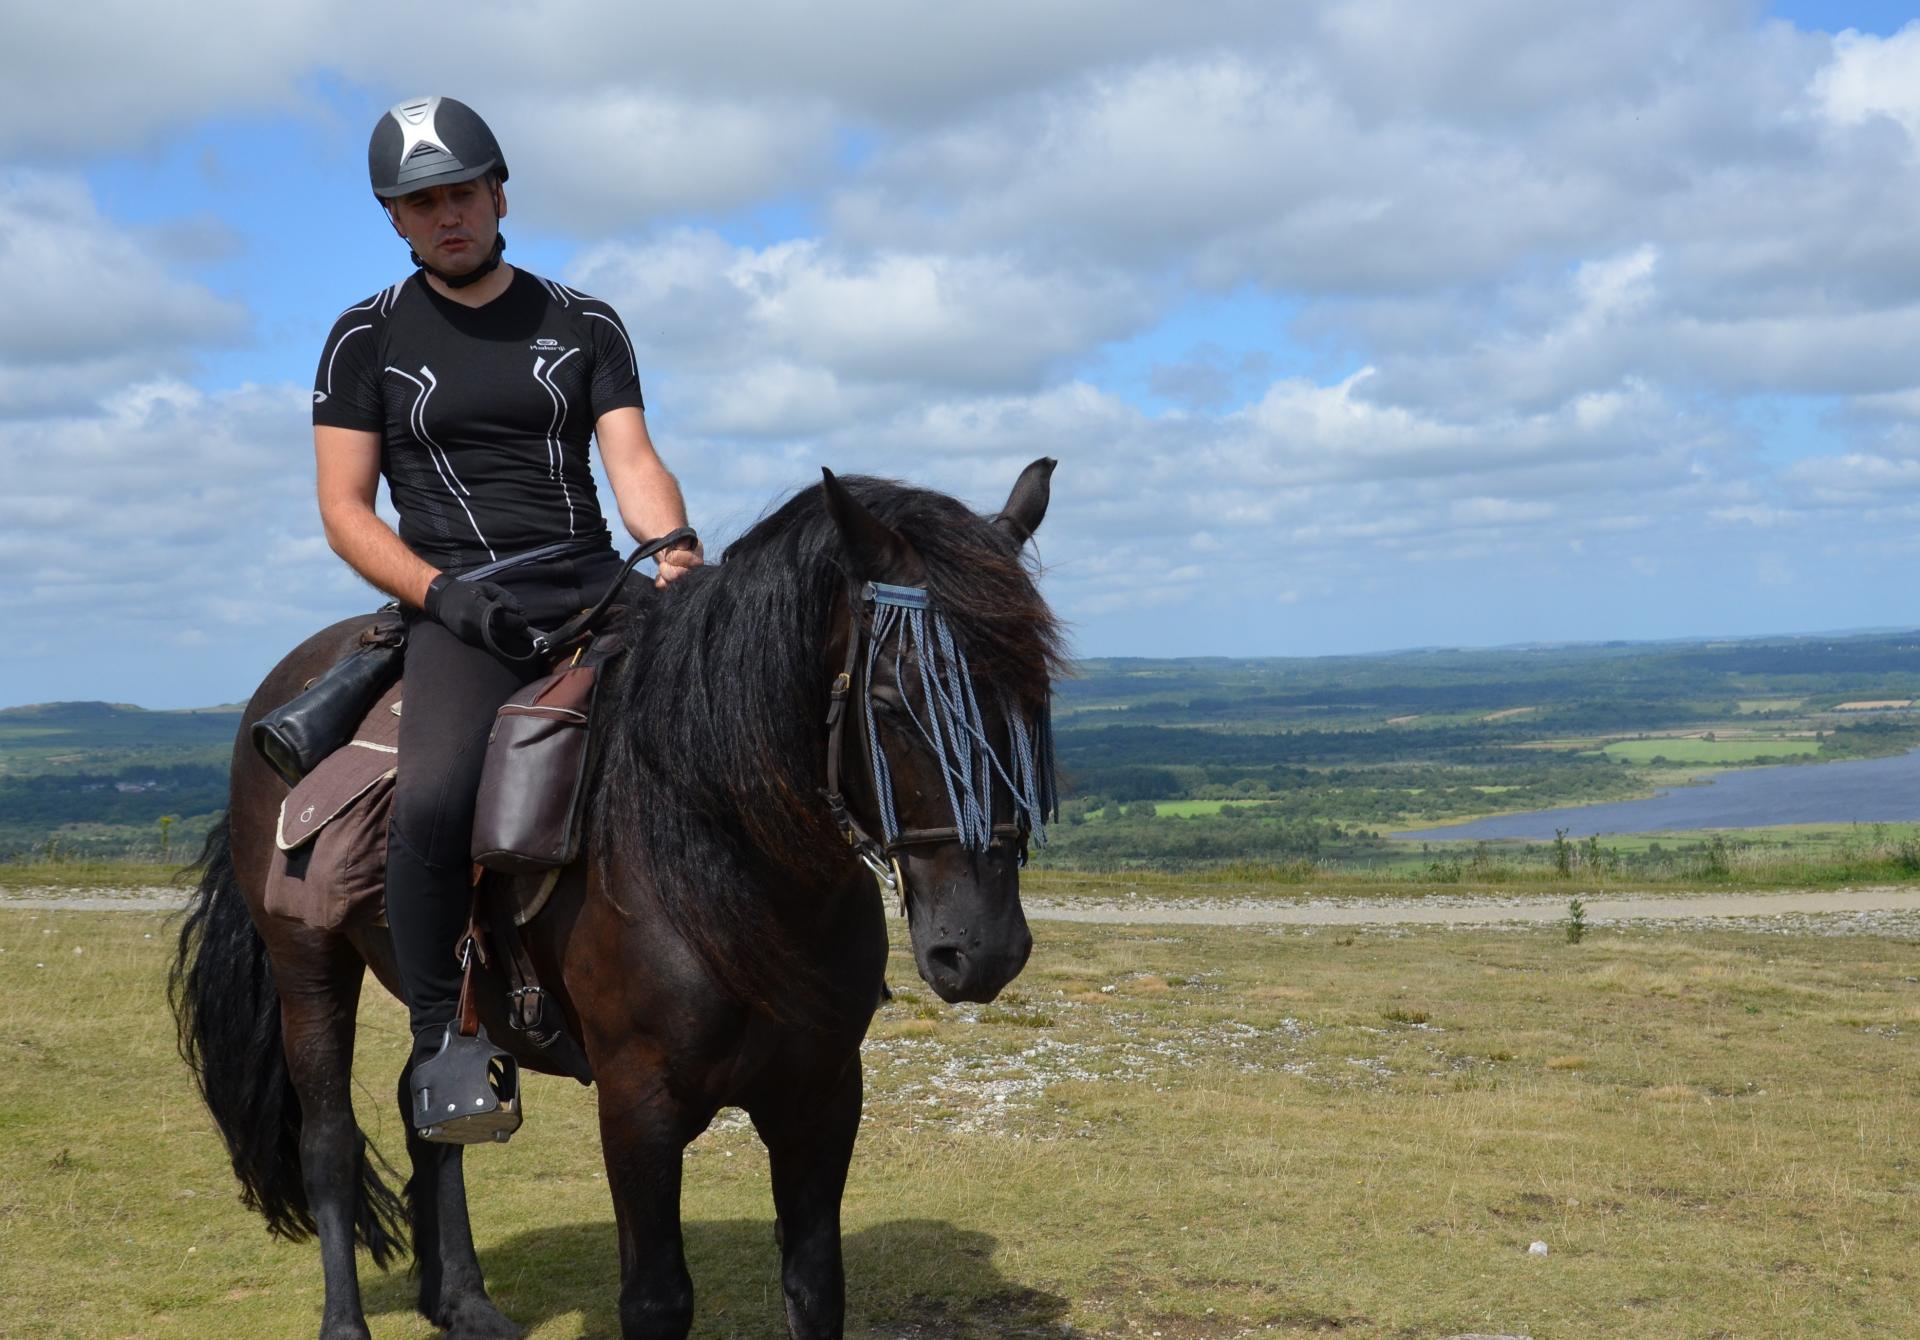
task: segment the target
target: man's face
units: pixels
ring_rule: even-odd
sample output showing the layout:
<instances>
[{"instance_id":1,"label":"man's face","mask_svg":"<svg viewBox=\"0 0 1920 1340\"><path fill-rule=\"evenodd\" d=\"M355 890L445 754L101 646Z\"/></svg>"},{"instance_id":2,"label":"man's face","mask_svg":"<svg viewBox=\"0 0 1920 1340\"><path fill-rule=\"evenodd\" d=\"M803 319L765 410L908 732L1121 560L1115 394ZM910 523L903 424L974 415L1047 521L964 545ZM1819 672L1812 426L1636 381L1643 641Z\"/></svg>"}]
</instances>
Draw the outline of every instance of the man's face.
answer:
<instances>
[{"instance_id":1,"label":"man's face","mask_svg":"<svg viewBox=\"0 0 1920 1340\"><path fill-rule=\"evenodd\" d=\"M393 200L390 213L396 228L422 259L433 269L456 276L471 272L491 254L498 231L498 218L506 213L504 188L487 179L426 188Z\"/></svg>"}]
</instances>

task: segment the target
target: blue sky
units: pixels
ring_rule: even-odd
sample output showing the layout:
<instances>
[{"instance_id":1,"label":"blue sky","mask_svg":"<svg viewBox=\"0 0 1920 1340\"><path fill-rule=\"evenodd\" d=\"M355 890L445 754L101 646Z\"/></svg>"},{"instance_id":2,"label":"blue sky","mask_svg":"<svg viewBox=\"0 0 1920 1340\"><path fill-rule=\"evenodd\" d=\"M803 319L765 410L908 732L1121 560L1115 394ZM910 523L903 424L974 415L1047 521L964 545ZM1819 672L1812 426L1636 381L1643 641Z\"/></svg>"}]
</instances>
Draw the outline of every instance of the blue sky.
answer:
<instances>
[{"instance_id":1,"label":"blue sky","mask_svg":"<svg viewBox=\"0 0 1920 1340\"><path fill-rule=\"evenodd\" d=\"M483 3L424 52L363 38L435 13L406 6L202 4L193 24L129 4L32 15L0 58L0 275L19 298L1 318L0 705L74 697L174 706L238 699L306 631L372 603L319 539L303 391L332 315L408 270L365 189L364 141L387 104L425 91L460 95L492 120L513 165L508 259L614 301L635 333L655 434L704 534L720 543L824 465L915 478L990 508L1033 455L1059 457L1055 509L1039 539L1048 589L1084 654L1310 655L1425 645L1754 633L1920 624L1909 573L1920 541L1920 28L1896 5L1369 0L1292 7L1230 0L1196 11L1131 0L937 10L856 0L810 9L752 0L720 15Z\"/></svg>"}]
</instances>

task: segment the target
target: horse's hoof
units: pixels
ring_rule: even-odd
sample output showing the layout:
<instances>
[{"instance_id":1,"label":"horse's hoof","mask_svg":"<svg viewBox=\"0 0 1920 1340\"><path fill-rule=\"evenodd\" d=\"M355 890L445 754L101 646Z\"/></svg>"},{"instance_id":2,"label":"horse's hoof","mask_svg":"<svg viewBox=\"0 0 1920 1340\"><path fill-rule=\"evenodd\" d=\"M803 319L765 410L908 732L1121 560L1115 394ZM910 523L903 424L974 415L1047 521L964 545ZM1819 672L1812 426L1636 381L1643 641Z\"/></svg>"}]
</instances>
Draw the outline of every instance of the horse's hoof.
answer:
<instances>
[{"instance_id":1,"label":"horse's hoof","mask_svg":"<svg viewBox=\"0 0 1920 1340\"><path fill-rule=\"evenodd\" d=\"M485 1296L460 1300L448 1307L437 1321L444 1329L447 1340L522 1340L524 1331L509 1319Z\"/></svg>"},{"instance_id":2,"label":"horse's hoof","mask_svg":"<svg viewBox=\"0 0 1920 1340\"><path fill-rule=\"evenodd\" d=\"M319 1334L319 1340L372 1340L371 1334L363 1319L350 1320L323 1324Z\"/></svg>"}]
</instances>

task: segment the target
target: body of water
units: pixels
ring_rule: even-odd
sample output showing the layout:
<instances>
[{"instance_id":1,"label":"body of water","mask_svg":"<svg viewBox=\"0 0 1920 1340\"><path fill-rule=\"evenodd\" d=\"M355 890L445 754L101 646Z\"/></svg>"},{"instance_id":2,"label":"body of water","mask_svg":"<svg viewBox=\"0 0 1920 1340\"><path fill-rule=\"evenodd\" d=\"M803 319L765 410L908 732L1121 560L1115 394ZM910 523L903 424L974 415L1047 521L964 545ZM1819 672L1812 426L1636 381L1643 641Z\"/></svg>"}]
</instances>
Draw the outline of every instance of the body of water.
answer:
<instances>
[{"instance_id":1,"label":"body of water","mask_svg":"<svg viewBox=\"0 0 1920 1340\"><path fill-rule=\"evenodd\" d=\"M1463 824L1396 834L1402 840L1552 839L1557 829L1567 829L1569 837L1698 829L1729 829L1803 823L1896 822L1920 820L1920 749L1894 757L1831 763L1730 770L1706 785L1674 788L1644 799L1503 815Z\"/></svg>"}]
</instances>

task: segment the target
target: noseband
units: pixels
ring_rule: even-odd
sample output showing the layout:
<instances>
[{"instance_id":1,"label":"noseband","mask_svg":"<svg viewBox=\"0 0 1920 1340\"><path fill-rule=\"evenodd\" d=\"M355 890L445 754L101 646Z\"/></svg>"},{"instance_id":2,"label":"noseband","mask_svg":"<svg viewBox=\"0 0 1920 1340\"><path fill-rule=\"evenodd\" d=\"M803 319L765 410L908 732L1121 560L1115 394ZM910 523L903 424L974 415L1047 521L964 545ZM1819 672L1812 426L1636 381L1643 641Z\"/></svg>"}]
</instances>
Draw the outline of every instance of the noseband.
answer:
<instances>
[{"instance_id":1,"label":"noseband","mask_svg":"<svg viewBox=\"0 0 1920 1340\"><path fill-rule=\"evenodd\" d=\"M958 843L983 851L997 841L1018 842L1018 861L1025 866L1031 835L1044 842L1044 823L1053 805L1051 730L1044 717L1031 727L1006 705L1012 769L993 755L973 693L964 654L954 642L944 617L932 610L927 589L868 582L850 588L846 663L830 688L826 799L834 824L887 891L905 897L906 887L899 855L904 848ZM956 823L950 827L899 828L895 820L891 774L874 724L872 678L887 631L895 632L896 658L910 640L919 649L928 721L913 720L939 760ZM851 813L842 790L845 728L857 675L866 714L868 780L879 809L880 837L876 839ZM1016 822L991 824L992 785L997 775L1014 799Z\"/></svg>"}]
</instances>

